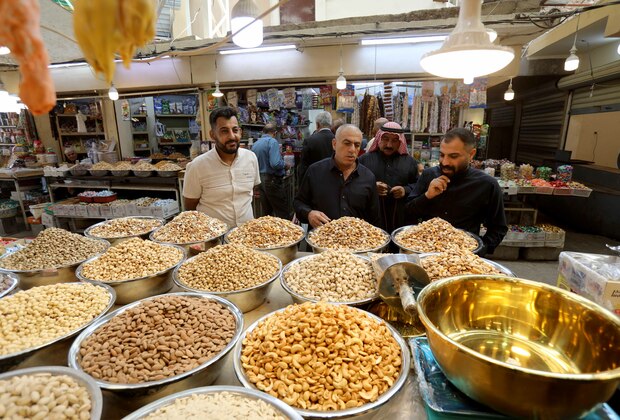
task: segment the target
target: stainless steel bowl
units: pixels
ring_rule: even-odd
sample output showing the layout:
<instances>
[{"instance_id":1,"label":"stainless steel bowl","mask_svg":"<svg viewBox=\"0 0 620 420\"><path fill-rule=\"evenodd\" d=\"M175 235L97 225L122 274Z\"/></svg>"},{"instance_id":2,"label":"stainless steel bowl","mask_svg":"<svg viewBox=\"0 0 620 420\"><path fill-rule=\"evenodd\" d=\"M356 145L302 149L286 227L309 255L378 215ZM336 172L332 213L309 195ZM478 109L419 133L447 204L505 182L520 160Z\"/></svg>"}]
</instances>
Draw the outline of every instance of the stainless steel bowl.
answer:
<instances>
[{"instance_id":1,"label":"stainless steel bowl","mask_svg":"<svg viewBox=\"0 0 620 420\"><path fill-rule=\"evenodd\" d=\"M219 292L204 290L193 288L183 283L179 276L179 271L183 263L193 261L196 257L192 257L181 264L174 270L173 274L174 282L183 290L190 292L215 295L230 301L240 309L243 313L248 312L260 306L266 299L273 285L275 280L279 277L282 270L282 263L278 259L278 271L270 278L266 281L258 285L249 288L233 291Z\"/></svg>"},{"instance_id":2,"label":"stainless steel bowl","mask_svg":"<svg viewBox=\"0 0 620 420\"><path fill-rule=\"evenodd\" d=\"M112 170L110 171L112 175L118 177L122 177L129 176L129 175L131 171L129 170Z\"/></svg>"},{"instance_id":3,"label":"stainless steel bowl","mask_svg":"<svg viewBox=\"0 0 620 420\"><path fill-rule=\"evenodd\" d=\"M40 367L27 368L6 373L0 375L0 380L6 380L16 376L44 374L48 373L54 376L59 376L63 375L68 376L75 380L81 385L85 387L89 395L91 402L91 420L100 420L103 407L103 399L101 391L93 379L83 373L67 367L59 366L42 366Z\"/></svg>"},{"instance_id":4,"label":"stainless steel bowl","mask_svg":"<svg viewBox=\"0 0 620 420\"><path fill-rule=\"evenodd\" d=\"M285 277L286 273L296 264L302 261L309 260L317 257L319 255L309 255L297 259L287 264L281 272L280 278L280 282L284 290L289 293L294 303L300 304L306 302L318 302L319 300L304 296L294 291L287 283ZM361 300L353 301L331 302L332 303L340 303L352 306L363 306L377 299L377 293L375 295ZM355 254L354 254L355 256L368 262L370 258Z\"/></svg>"},{"instance_id":5,"label":"stainless steel bowl","mask_svg":"<svg viewBox=\"0 0 620 420\"><path fill-rule=\"evenodd\" d=\"M72 176L83 176L87 175L89 170L87 169L70 169L70 172Z\"/></svg>"},{"instance_id":6,"label":"stainless steel bowl","mask_svg":"<svg viewBox=\"0 0 620 420\"><path fill-rule=\"evenodd\" d=\"M299 243L305 238L305 234L297 241L291 244L286 246L266 248L261 248L251 247L254 249L259 251L263 251L271 254L277 257L283 264L287 264L295 259L297 255L298 247ZM231 228L224 236L224 243L226 244L231 243L228 238L231 233L238 228ZM303 228L299 227L302 232Z\"/></svg>"},{"instance_id":7,"label":"stainless steel bowl","mask_svg":"<svg viewBox=\"0 0 620 420\"><path fill-rule=\"evenodd\" d=\"M391 235L391 241L399 247L400 253L409 254L413 253L420 254L425 253L425 251L415 250L417 249L408 248L401 244L396 238L397 235L403 231L414 226L415 225L410 225L401 227L393 231ZM465 230L459 229L470 236L477 242L477 246L472 252L478 255L483 248L484 244L479 236Z\"/></svg>"},{"instance_id":8,"label":"stainless steel bowl","mask_svg":"<svg viewBox=\"0 0 620 420\"><path fill-rule=\"evenodd\" d=\"M386 231L382 230L386 238L385 242L381 245L377 247L360 250L347 250L357 254L365 254L369 252L379 253L384 252L387 248L391 240L390 235ZM318 246L314 244L310 238L309 232L306 236L306 241L312 249L314 253L320 253L330 249L332 248L323 248Z\"/></svg>"},{"instance_id":9,"label":"stainless steel bowl","mask_svg":"<svg viewBox=\"0 0 620 420\"><path fill-rule=\"evenodd\" d=\"M157 175L161 177L176 177L179 172L179 170L169 171L156 170L157 174Z\"/></svg>"},{"instance_id":10,"label":"stainless steel bowl","mask_svg":"<svg viewBox=\"0 0 620 420\"><path fill-rule=\"evenodd\" d=\"M91 169L89 171L92 176L101 177L108 175L109 171L110 170L97 170Z\"/></svg>"},{"instance_id":11,"label":"stainless steel bowl","mask_svg":"<svg viewBox=\"0 0 620 420\"><path fill-rule=\"evenodd\" d=\"M53 268L34 270L11 270L0 268L0 273L14 274L19 280L19 288L23 290L27 290L33 287L62 283L76 282L76 270L79 265L88 260L100 255L110 247L110 243L104 239L92 237L89 239L97 240L104 243L105 247L102 253L96 254L88 259L66 265ZM7 257L9 255L4 255L0 260Z\"/></svg>"},{"instance_id":12,"label":"stainless steel bowl","mask_svg":"<svg viewBox=\"0 0 620 420\"><path fill-rule=\"evenodd\" d=\"M503 265L491 260L485 258L481 258L483 261L494 268L499 271L506 276L511 277L516 277L516 275L508 268ZM420 259L422 260L427 257L434 255L436 255L439 253L421 253L423 254L419 254ZM451 276L449 277L453 277L455 276Z\"/></svg>"},{"instance_id":13,"label":"stainless steel bowl","mask_svg":"<svg viewBox=\"0 0 620 420\"><path fill-rule=\"evenodd\" d=\"M110 286L115 290L118 304L128 304L146 298L168 292L173 286L172 272L185 260L186 256L185 250L181 247L174 245L162 245L172 247L180 250L183 254L179 262L175 265L171 267L154 274L138 278L116 281L104 282L100 280L86 278L82 273L85 264L100 258L99 256L90 259L80 264L75 273L77 278L81 281L97 284L105 284Z\"/></svg>"},{"instance_id":14,"label":"stainless steel bowl","mask_svg":"<svg viewBox=\"0 0 620 420\"><path fill-rule=\"evenodd\" d=\"M539 282L502 276L462 276L439 280L428 285L422 290L417 299L419 316L427 331L428 340L434 356L447 378L458 388L470 397L502 413L519 418L561 419L582 417L594 407L610 398L620 383L620 318L598 305L573 293Z\"/></svg>"},{"instance_id":15,"label":"stainless steel bowl","mask_svg":"<svg viewBox=\"0 0 620 420\"><path fill-rule=\"evenodd\" d=\"M133 174L138 177L149 177L154 174L152 173L155 172L151 170L145 171L141 171L133 170Z\"/></svg>"},{"instance_id":16,"label":"stainless steel bowl","mask_svg":"<svg viewBox=\"0 0 620 420\"><path fill-rule=\"evenodd\" d=\"M174 243L161 241L154 238L156 232L164 226L156 229L150 233L149 238L151 241L156 242L161 244L174 245L181 247L185 250L187 255L195 255L221 244L224 234L223 234L210 238L200 241L184 243Z\"/></svg>"},{"instance_id":17,"label":"stainless steel bowl","mask_svg":"<svg viewBox=\"0 0 620 420\"><path fill-rule=\"evenodd\" d=\"M2 298L11 294L12 294L19 284L19 280L17 276L11 273L0 273L0 276L5 277L3 278L8 279L9 285L6 289L1 292L0 293L0 298Z\"/></svg>"},{"instance_id":18,"label":"stainless steel bowl","mask_svg":"<svg viewBox=\"0 0 620 420\"><path fill-rule=\"evenodd\" d=\"M173 404L176 400L194 395L211 394L216 394L224 392L234 394L258 401L263 401L279 412L282 416L290 420L303 420L303 418L291 407L272 396L263 392L236 386L211 386L192 389L176 393L160 399L138 410L123 418L123 420L139 420L146 417L161 408Z\"/></svg>"},{"instance_id":19,"label":"stainless steel bowl","mask_svg":"<svg viewBox=\"0 0 620 420\"><path fill-rule=\"evenodd\" d=\"M409 374L411 359L408 346L405 341L393 327L378 317L374 315L356 308L352 308L379 322L385 324L398 344L401 350L401 357L402 361L400 375L391 387L374 402L363 405L359 407L343 410L327 411L305 410L293 407L304 419L336 419L351 418L367 414L376 410L391 399L404 385ZM241 355L244 339L250 333L261 323L266 319L274 314L285 310L285 308L273 312L262 317L250 325L239 340L235 348L233 356L235 374L244 387L254 390L258 389L249 381L241 364Z\"/></svg>"},{"instance_id":20,"label":"stainless steel bowl","mask_svg":"<svg viewBox=\"0 0 620 420\"><path fill-rule=\"evenodd\" d=\"M243 315L232 303L225 299L213 295L192 293L174 293L166 296L192 296L217 302L230 311L235 318L236 328L233 338L221 352L194 369L178 375L160 380L134 384L123 384L113 383L101 380L95 380L97 384L103 391L110 392L122 399L124 405L131 410L135 410L147 404L165 396L181 391L211 384L217 378L224 364L225 357L233 348L239 339L243 330ZM89 337L98 329L106 324L114 317L146 301L156 298L150 297L125 306L107 315L91 325L80 334L74 341L69 351L68 363L71 368L83 371L79 362L80 358L79 352L82 342Z\"/></svg>"},{"instance_id":21,"label":"stainless steel bowl","mask_svg":"<svg viewBox=\"0 0 620 420\"><path fill-rule=\"evenodd\" d=\"M160 227L165 224L165 220L160 218L153 217L147 216L130 216L127 217L112 219L97 223L87 228L84 232L84 234L86 237L98 239L105 239L113 246L126 240L131 238L138 237L144 239L148 239L151 233L158 228L155 228L149 231L138 234L118 237L100 238L102 237L95 236L91 233L93 229L100 226L108 224L113 220L122 219L147 219L156 220L160 222Z\"/></svg>"},{"instance_id":22,"label":"stainless steel bowl","mask_svg":"<svg viewBox=\"0 0 620 420\"><path fill-rule=\"evenodd\" d=\"M84 325L57 338L49 342L15 353L0 356L0 371L6 371L20 364L36 366L45 365L65 365L68 352L73 337L105 315L115 303L116 295L113 289L107 285L103 284L98 284L98 286L105 288L110 297L109 303L106 307L100 314ZM74 282L75 285L81 285L81 283Z\"/></svg>"}]
</instances>

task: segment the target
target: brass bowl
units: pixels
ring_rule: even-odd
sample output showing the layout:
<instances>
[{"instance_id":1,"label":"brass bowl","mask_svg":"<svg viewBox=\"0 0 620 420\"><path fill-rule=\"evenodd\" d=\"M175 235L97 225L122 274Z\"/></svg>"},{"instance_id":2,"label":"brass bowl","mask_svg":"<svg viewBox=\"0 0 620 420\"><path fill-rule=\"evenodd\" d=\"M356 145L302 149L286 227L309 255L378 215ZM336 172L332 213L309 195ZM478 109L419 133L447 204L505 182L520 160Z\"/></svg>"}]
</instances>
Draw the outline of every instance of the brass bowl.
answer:
<instances>
[{"instance_id":1,"label":"brass bowl","mask_svg":"<svg viewBox=\"0 0 620 420\"><path fill-rule=\"evenodd\" d=\"M427 336L432 352L447 378L466 395L504 414L521 418L577 418L585 415L597 405L609 399L620 383L620 318L598 305L580 296L543 283L503 276L479 276L473 275L448 278L431 283L422 290L417 299L420 319L427 329Z\"/></svg>"},{"instance_id":2,"label":"brass bowl","mask_svg":"<svg viewBox=\"0 0 620 420\"><path fill-rule=\"evenodd\" d=\"M267 248L249 247L259 251L263 251L271 254L275 256L285 265L292 261L296 259L298 249L298 245L305 237L305 231L301 238L293 243L283 246L279 246ZM231 229L224 235L223 240L224 244L234 243L229 240L229 235L237 229L236 227ZM303 232L303 230L300 226L299 230Z\"/></svg>"}]
</instances>

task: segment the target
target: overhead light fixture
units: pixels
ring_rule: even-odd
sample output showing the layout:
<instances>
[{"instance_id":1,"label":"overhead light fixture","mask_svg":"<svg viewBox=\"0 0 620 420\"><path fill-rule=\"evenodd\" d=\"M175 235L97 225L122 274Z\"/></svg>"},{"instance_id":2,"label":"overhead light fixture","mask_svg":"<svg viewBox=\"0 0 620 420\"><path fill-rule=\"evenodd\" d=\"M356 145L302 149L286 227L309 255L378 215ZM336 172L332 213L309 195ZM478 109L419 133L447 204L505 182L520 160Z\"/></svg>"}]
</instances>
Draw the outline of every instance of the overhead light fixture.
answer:
<instances>
[{"instance_id":1,"label":"overhead light fixture","mask_svg":"<svg viewBox=\"0 0 620 420\"><path fill-rule=\"evenodd\" d=\"M115 101L119 99L119 95L118 91L115 87L113 83L109 88L108 92L108 96L110 100Z\"/></svg>"},{"instance_id":2,"label":"overhead light fixture","mask_svg":"<svg viewBox=\"0 0 620 420\"><path fill-rule=\"evenodd\" d=\"M463 80L463 84L468 85L469 85L473 84L474 80L474 78L472 77L465 77Z\"/></svg>"},{"instance_id":3,"label":"overhead light fixture","mask_svg":"<svg viewBox=\"0 0 620 420\"><path fill-rule=\"evenodd\" d=\"M514 99L515 93L513 89L512 88L512 78L510 78L510 80L508 88L505 92L504 95L504 100L508 101L512 101Z\"/></svg>"},{"instance_id":4,"label":"overhead light fixture","mask_svg":"<svg viewBox=\"0 0 620 420\"><path fill-rule=\"evenodd\" d=\"M579 58L576 53L577 53L576 43L579 26L579 22L580 14L577 15L577 20L575 33L574 40L573 44L569 52L570 54L566 59L564 65L564 71L572 71L576 70L579 66Z\"/></svg>"},{"instance_id":5,"label":"overhead light fixture","mask_svg":"<svg viewBox=\"0 0 620 420\"><path fill-rule=\"evenodd\" d=\"M490 28L486 28L486 31L489 37L491 43L492 43L497 39L498 35L496 31L494 29Z\"/></svg>"},{"instance_id":6,"label":"overhead light fixture","mask_svg":"<svg viewBox=\"0 0 620 420\"><path fill-rule=\"evenodd\" d=\"M76 67L85 66L89 65L85 62L75 62L71 63L66 63L52 64L48 65L48 68L61 68Z\"/></svg>"},{"instance_id":7,"label":"overhead light fixture","mask_svg":"<svg viewBox=\"0 0 620 420\"><path fill-rule=\"evenodd\" d=\"M620 56L620 44L619 42L617 49L617 52Z\"/></svg>"},{"instance_id":8,"label":"overhead light fixture","mask_svg":"<svg viewBox=\"0 0 620 420\"><path fill-rule=\"evenodd\" d=\"M481 0L461 0L458 20L455 28L439 49L425 54L422 58L420 64L425 71L434 75L446 78L471 80L476 77L487 75L498 71L507 66L514 59L514 51L510 48L492 44L485 28L481 21Z\"/></svg>"},{"instance_id":9,"label":"overhead light fixture","mask_svg":"<svg viewBox=\"0 0 620 420\"><path fill-rule=\"evenodd\" d=\"M11 51L8 47L4 46L0 46L0 55L6 55L11 53Z\"/></svg>"},{"instance_id":10,"label":"overhead light fixture","mask_svg":"<svg viewBox=\"0 0 620 420\"><path fill-rule=\"evenodd\" d=\"M217 68L218 70L217 64L217 60L215 60L215 90L212 94L213 97L219 98L223 96L223 93L220 91L219 86L218 73Z\"/></svg>"},{"instance_id":11,"label":"overhead light fixture","mask_svg":"<svg viewBox=\"0 0 620 420\"><path fill-rule=\"evenodd\" d=\"M340 44L340 66L339 75L336 81L336 86L338 90L341 90L346 89L347 82L345 76L344 78L343 63L342 48L342 44Z\"/></svg>"},{"instance_id":12,"label":"overhead light fixture","mask_svg":"<svg viewBox=\"0 0 620 420\"><path fill-rule=\"evenodd\" d=\"M0 112L13 112L18 113L26 107L23 104L19 103L20 100L18 96L14 95L10 95L8 91L6 90L2 81L0 81Z\"/></svg>"},{"instance_id":13,"label":"overhead light fixture","mask_svg":"<svg viewBox=\"0 0 620 420\"><path fill-rule=\"evenodd\" d=\"M367 46L368 45L382 45L395 44L418 43L443 42L447 37L447 35L438 35L434 36L421 36L413 37L391 38L361 39L361 45Z\"/></svg>"},{"instance_id":14,"label":"overhead light fixture","mask_svg":"<svg viewBox=\"0 0 620 420\"><path fill-rule=\"evenodd\" d=\"M283 50L296 49L296 45L292 44L285 44L287 45L268 46L264 47L243 49L227 50L223 50L219 51L220 54L225 55L238 54L253 53L273 51Z\"/></svg>"},{"instance_id":15,"label":"overhead light fixture","mask_svg":"<svg viewBox=\"0 0 620 420\"><path fill-rule=\"evenodd\" d=\"M259 9L253 0L239 0L232 9L231 14L231 29L233 36L232 40L234 44L242 48L255 48L262 44L263 40L263 24L262 20L256 19L259 15Z\"/></svg>"}]
</instances>

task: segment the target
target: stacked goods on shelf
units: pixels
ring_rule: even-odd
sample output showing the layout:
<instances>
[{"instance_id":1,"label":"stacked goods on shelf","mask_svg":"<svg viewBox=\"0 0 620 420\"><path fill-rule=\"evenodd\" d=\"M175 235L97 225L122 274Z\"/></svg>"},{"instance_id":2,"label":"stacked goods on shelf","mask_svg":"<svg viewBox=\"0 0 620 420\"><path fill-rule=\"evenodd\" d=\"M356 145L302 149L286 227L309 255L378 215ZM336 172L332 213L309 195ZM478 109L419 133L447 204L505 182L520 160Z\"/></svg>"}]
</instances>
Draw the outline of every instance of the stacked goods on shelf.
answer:
<instances>
[{"instance_id":1,"label":"stacked goods on shelf","mask_svg":"<svg viewBox=\"0 0 620 420\"><path fill-rule=\"evenodd\" d=\"M132 216L150 216L164 218L168 218L179 212L179 203L173 199L161 199L148 197L144 197L134 200L116 199L116 194L104 196L92 195L93 191L89 191L90 194L77 198L65 200L54 204L52 209L53 215L63 217L102 218L110 218ZM90 202L83 202L82 199L90 199L94 200ZM108 194L112 191L102 191L98 193ZM111 200L101 202L93 201L95 200Z\"/></svg>"},{"instance_id":2,"label":"stacked goods on shelf","mask_svg":"<svg viewBox=\"0 0 620 420\"><path fill-rule=\"evenodd\" d=\"M530 247L540 247L563 248L565 239L565 231L558 227L548 224L539 224L535 225L508 225L508 231L501 244L505 246Z\"/></svg>"}]
</instances>

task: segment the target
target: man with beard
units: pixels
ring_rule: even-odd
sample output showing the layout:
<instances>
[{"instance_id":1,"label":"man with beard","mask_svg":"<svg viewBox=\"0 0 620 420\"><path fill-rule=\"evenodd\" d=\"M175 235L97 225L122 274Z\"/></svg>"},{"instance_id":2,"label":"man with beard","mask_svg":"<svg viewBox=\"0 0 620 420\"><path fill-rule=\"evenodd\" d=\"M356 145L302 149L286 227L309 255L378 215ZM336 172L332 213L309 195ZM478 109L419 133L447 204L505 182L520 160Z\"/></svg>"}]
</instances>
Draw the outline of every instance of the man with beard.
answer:
<instances>
[{"instance_id":1,"label":"man with beard","mask_svg":"<svg viewBox=\"0 0 620 420\"><path fill-rule=\"evenodd\" d=\"M349 216L360 218L376 226L380 226L379 211L379 202L375 182L375 177L369 169L357 163L357 157L362 143L362 133L355 125L346 124L337 129L335 138L332 142L334 155L315 163L309 167L298 193L294 201L294 206L298 219L304 223L308 223L314 228L318 227L340 217Z\"/></svg>"},{"instance_id":2,"label":"man with beard","mask_svg":"<svg viewBox=\"0 0 620 420\"><path fill-rule=\"evenodd\" d=\"M405 225L406 212L405 205L407 195L411 193L418 177L417 162L408 154L404 132L399 124L392 122L387 122L377 131L372 145L368 152L359 158L359 162L370 169L376 177L377 190L380 198L380 214L384 229L391 232L397 228Z\"/></svg>"},{"instance_id":3,"label":"man with beard","mask_svg":"<svg viewBox=\"0 0 620 420\"><path fill-rule=\"evenodd\" d=\"M472 132L462 128L456 128L446 134L440 145L440 165L424 171L408 198L407 209L414 218L429 219L435 217L439 217L449 222L454 226L479 235L481 223L488 229L482 239L486 248L482 253L492 253L501 242L507 232L507 228L503 204L502 192L496 180L482 171L473 168L469 165L476 152L476 142Z\"/></svg>"},{"instance_id":4,"label":"man with beard","mask_svg":"<svg viewBox=\"0 0 620 420\"><path fill-rule=\"evenodd\" d=\"M227 224L231 228L253 218L252 204L253 192L254 187L260 183L259 165L256 156L250 151L239 147L242 131L239 126L236 111L229 107L222 107L214 110L209 117L210 127L209 135L214 141L216 147L196 158L188 165L184 179L183 193L185 210L197 210L219 219Z\"/></svg>"}]
</instances>

